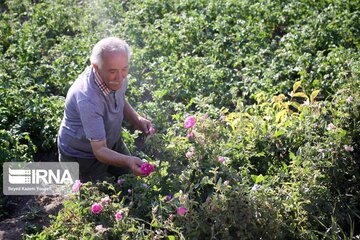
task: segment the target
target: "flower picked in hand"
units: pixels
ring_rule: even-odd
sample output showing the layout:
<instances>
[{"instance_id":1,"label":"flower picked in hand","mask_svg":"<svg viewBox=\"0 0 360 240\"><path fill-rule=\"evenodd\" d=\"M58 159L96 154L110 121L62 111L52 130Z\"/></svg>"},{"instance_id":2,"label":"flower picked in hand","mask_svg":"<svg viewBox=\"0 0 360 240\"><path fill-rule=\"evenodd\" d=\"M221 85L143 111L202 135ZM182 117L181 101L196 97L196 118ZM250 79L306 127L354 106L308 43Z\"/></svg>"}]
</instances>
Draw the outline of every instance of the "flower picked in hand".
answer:
<instances>
[{"instance_id":1,"label":"flower picked in hand","mask_svg":"<svg viewBox=\"0 0 360 240\"><path fill-rule=\"evenodd\" d=\"M154 135L156 130L154 130L156 129L151 126L149 129L149 135L152 136Z\"/></svg>"},{"instance_id":2,"label":"flower picked in hand","mask_svg":"<svg viewBox=\"0 0 360 240\"><path fill-rule=\"evenodd\" d=\"M144 175L149 176L155 169L154 165L151 164L147 162L144 162L141 166L141 170Z\"/></svg>"}]
</instances>

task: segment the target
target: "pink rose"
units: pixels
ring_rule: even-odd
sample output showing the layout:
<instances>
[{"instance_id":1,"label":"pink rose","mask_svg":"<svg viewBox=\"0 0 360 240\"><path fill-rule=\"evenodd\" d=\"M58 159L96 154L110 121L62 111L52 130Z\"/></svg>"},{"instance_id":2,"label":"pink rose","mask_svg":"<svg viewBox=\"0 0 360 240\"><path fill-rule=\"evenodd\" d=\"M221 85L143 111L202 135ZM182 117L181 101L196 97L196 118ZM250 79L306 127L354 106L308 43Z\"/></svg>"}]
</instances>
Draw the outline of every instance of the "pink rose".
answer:
<instances>
[{"instance_id":1,"label":"pink rose","mask_svg":"<svg viewBox=\"0 0 360 240\"><path fill-rule=\"evenodd\" d=\"M78 192L80 188L82 185L81 181L80 180L76 180L73 185L72 187L72 191L74 192Z\"/></svg>"},{"instance_id":2,"label":"pink rose","mask_svg":"<svg viewBox=\"0 0 360 240\"><path fill-rule=\"evenodd\" d=\"M187 128L192 128L194 126L195 122L195 118L194 116L190 116L186 118L184 123L184 127Z\"/></svg>"},{"instance_id":3,"label":"pink rose","mask_svg":"<svg viewBox=\"0 0 360 240\"><path fill-rule=\"evenodd\" d=\"M177 210L177 214L181 216L184 216L188 211L188 209L184 207L180 207L175 210Z\"/></svg>"},{"instance_id":4,"label":"pink rose","mask_svg":"<svg viewBox=\"0 0 360 240\"><path fill-rule=\"evenodd\" d=\"M101 204L109 204L110 200L111 199L107 196L105 196L105 197L101 199Z\"/></svg>"},{"instance_id":5,"label":"pink rose","mask_svg":"<svg viewBox=\"0 0 360 240\"><path fill-rule=\"evenodd\" d=\"M347 103L351 103L353 101L353 97L351 96L349 96L346 100Z\"/></svg>"},{"instance_id":6,"label":"pink rose","mask_svg":"<svg viewBox=\"0 0 360 240\"><path fill-rule=\"evenodd\" d=\"M328 123L327 130L331 131L329 130L332 130L336 129L336 127L333 123L330 123L329 125Z\"/></svg>"},{"instance_id":7,"label":"pink rose","mask_svg":"<svg viewBox=\"0 0 360 240\"><path fill-rule=\"evenodd\" d=\"M98 232L102 232L106 231L106 227L105 229L102 225L97 225L95 228L96 231Z\"/></svg>"},{"instance_id":8,"label":"pink rose","mask_svg":"<svg viewBox=\"0 0 360 240\"><path fill-rule=\"evenodd\" d=\"M125 184L125 179L118 179L117 182L117 184L121 186L124 182Z\"/></svg>"},{"instance_id":9,"label":"pink rose","mask_svg":"<svg viewBox=\"0 0 360 240\"><path fill-rule=\"evenodd\" d=\"M91 212L96 215L100 213L101 213L101 212L103 208L101 204L95 203L91 206Z\"/></svg>"},{"instance_id":10,"label":"pink rose","mask_svg":"<svg viewBox=\"0 0 360 240\"><path fill-rule=\"evenodd\" d=\"M188 151L185 155L189 160L194 154L194 152L193 151Z\"/></svg>"},{"instance_id":11,"label":"pink rose","mask_svg":"<svg viewBox=\"0 0 360 240\"><path fill-rule=\"evenodd\" d=\"M353 147L348 145L344 145L344 147L347 152L351 152L355 150L354 149Z\"/></svg>"},{"instance_id":12,"label":"pink rose","mask_svg":"<svg viewBox=\"0 0 360 240\"><path fill-rule=\"evenodd\" d=\"M153 128L152 125L149 129L149 135L152 136L155 134L155 128Z\"/></svg>"},{"instance_id":13,"label":"pink rose","mask_svg":"<svg viewBox=\"0 0 360 240\"><path fill-rule=\"evenodd\" d=\"M118 221L122 219L123 217L121 212L119 211L115 214L115 218L117 222Z\"/></svg>"},{"instance_id":14,"label":"pink rose","mask_svg":"<svg viewBox=\"0 0 360 240\"><path fill-rule=\"evenodd\" d=\"M225 162L225 158L222 156L218 156L217 160L221 163L224 163Z\"/></svg>"},{"instance_id":15,"label":"pink rose","mask_svg":"<svg viewBox=\"0 0 360 240\"><path fill-rule=\"evenodd\" d=\"M141 170L144 175L149 176L151 172L153 172L155 169L155 167L151 164L147 162L143 163L141 166Z\"/></svg>"},{"instance_id":16,"label":"pink rose","mask_svg":"<svg viewBox=\"0 0 360 240\"><path fill-rule=\"evenodd\" d=\"M193 147L191 147L188 152L186 152L185 156L189 159L193 157L195 153L195 148Z\"/></svg>"}]
</instances>

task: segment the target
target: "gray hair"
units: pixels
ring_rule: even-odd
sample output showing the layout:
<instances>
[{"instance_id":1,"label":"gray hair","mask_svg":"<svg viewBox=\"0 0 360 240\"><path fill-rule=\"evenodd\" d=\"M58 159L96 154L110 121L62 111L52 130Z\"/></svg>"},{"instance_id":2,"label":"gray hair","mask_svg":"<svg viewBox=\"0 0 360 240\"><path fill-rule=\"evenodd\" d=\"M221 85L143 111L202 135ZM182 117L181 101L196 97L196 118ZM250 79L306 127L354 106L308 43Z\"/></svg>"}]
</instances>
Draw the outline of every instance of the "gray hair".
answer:
<instances>
[{"instance_id":1,"label":"gray hair","mask_svg":"<svg viewBox=\"0 0 360 240\"><path fill-rule=\"evenodd\" d=\"M91 64L95 64L101 67L102 65L103 56L104 52L123 52L127 54L129 62L132 54L131 50L128 44L123 40L116 37L109 37L101 40L97 43L95 45L92 50L91 57L90 55L90 60Z\"/></svg>"}]
</instances>

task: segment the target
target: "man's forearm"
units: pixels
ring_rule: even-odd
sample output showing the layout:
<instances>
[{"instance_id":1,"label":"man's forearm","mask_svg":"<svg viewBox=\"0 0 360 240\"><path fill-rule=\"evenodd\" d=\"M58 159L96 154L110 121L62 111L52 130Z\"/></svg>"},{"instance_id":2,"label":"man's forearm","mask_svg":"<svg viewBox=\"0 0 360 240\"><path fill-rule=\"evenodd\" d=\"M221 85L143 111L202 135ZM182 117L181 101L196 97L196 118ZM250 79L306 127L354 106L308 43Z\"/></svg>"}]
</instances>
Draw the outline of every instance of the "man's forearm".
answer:
<instances>
[{"instance_id":1,"label":"man's forearm","mask_svg":"<svg viewBox=\"0 0 360 240\"><path fill-rule=\"evenodd\" d=\"M131 161L132 156L128 156L117 152L110 149L106 147L102 147L95 152L94 153L95 157L101 162L106 164L118 167L128 167L130 166L129 162Z\"/></svg>"},{"instance_id":2,"label":"man's forearm","mask_svg":"<svg viewBox=\"0 0 360 240\"><path fill-rule=\"evenodd\" d=\"M124 109L124 117L133 125L137 128L139 128L139 115L128 102L129 101L125 100Z\"/></svg>"},{"instance_id":3,"label":"man's forearm","mask_svg":"<svg viewBox=\"0 0 360 240\"><path fill-rule=\"evenodd\" d=\"M138 176L143 175L141 168L142 161L140 158L133 156L129 156L119 153L108 148L105 140L103 141L91 141L91 144L93 152L96 158L102 163L118 167L126 167L132 170L135 175Z\"/></svg>"}]
</instances>

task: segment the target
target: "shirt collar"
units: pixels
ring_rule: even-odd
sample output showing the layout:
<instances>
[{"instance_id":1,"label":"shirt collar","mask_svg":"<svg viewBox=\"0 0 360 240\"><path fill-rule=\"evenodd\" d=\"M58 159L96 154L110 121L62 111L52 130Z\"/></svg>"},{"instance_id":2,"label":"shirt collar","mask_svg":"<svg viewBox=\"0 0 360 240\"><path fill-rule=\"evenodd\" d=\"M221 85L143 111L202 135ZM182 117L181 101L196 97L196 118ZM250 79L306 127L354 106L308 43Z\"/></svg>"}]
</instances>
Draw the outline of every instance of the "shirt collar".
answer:
<instances>
[{"instance_id":1,"label":"shirt collar","mask_svg":"<svg viewBox=\"0 0 360 240\"><path fill-rule=\"evenodd\" d=\"M96 72L94 68L93 67L93 71L95 75L95 81L97 85L100 89L104 96L108 96L112 91L111 89L107 87L105 83L97 71Z\"/></svg>"}]
</instances>

